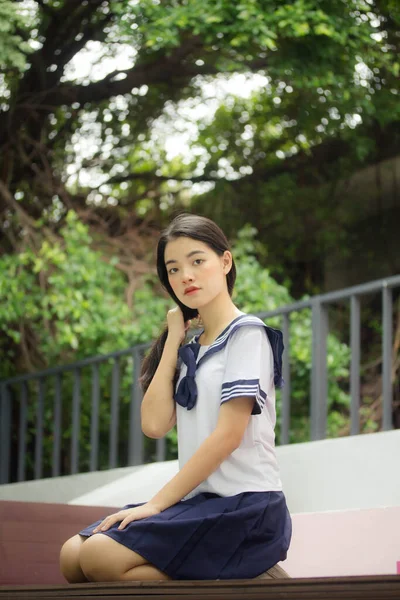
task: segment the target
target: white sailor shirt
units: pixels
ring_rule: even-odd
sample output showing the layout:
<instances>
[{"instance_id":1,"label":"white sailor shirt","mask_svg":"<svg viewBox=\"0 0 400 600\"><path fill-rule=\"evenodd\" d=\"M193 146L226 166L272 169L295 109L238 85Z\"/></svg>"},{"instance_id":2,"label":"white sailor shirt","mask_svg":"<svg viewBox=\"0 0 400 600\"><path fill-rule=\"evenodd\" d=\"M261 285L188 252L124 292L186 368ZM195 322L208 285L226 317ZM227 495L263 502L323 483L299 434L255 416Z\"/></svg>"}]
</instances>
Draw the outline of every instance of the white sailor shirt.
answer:
<instances>
[{"instance_id":1,"label":"white sailor shirt","mask_svg":"<svg viewBox=\"0 0 400 600\"><path fill-rule=\"evenodd\" d=\"M181 469L216 427L221 404L237 397L254 397L253 411L239 447L232 452L211 475L192 491L185 500L203 492L215 493L221 496L230 496L245 492L270 491L282 491L282 486L275 451L275 388L281 385L283 343L281 332L267 326L257 317L243 313L233 320L210 346L199 346L197 336L179 350L181 359L180 372L175 392L177 420L179 465Z\"/></svg>"}]
</instances>

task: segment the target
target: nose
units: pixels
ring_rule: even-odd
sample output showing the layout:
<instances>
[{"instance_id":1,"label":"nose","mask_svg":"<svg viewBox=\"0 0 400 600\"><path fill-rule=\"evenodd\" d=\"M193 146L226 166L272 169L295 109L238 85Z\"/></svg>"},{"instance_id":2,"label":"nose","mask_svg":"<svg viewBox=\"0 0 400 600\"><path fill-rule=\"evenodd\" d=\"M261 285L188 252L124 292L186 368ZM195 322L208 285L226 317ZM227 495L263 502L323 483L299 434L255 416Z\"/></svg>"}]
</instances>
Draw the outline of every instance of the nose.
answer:
<instances>
[{"instance_id":1,"label":"nose","mask_svg":"<svg viewBox=\"0 0 400 600\"><path fill-rule=\"evenodd\" d=\"M182 283L184 283L185 284L193 281L193 276L191 272L187 271L183 270L185 271L182 271Z\"/></svg>"}]
</instances>

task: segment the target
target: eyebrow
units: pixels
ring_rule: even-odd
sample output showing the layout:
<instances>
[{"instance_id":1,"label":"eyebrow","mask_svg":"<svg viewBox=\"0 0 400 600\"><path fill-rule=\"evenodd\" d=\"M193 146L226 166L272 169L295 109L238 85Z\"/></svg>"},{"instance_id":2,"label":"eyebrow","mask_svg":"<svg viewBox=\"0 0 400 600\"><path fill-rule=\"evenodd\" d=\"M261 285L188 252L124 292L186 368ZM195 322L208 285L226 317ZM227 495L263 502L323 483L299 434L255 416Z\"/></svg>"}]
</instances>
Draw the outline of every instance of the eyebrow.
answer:
<instances>
[{"instance_id":1,"label":"eyebrow","mask_svg":"<svg viewBox=\"0 0 400 600\"><path fill-rule=\"evenodd\" d=\"M206 254L206 252L199 250L192 250L188 255L187 253L186 258L190 258L192 256L196 254ZM175 260L171 259L172 260L168 260L165 264L166 266L169 264L176 263L179 261Z\"/></svg>"}]
</instances>

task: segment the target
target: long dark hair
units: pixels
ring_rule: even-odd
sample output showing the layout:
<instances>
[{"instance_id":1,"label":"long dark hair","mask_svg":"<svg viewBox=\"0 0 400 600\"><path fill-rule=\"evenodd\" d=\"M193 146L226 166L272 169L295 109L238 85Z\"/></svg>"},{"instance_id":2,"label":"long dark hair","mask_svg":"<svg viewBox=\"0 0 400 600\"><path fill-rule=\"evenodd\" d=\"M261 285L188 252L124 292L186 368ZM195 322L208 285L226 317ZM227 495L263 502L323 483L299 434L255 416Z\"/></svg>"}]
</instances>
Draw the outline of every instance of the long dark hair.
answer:
<instances>
[{"instance_id":1,"label":"long dark hair","mask_svg":"<svg viewBox=\"0 0 400 600\"><path fill-rule=\"evenodd\" d=\"M178 300L169 283L167 269L165 265L164 253L167 243L180 237L188 237L202 242L208 245L217 255L222 256L226 250L230 249L229 244L222 230L211 220L206 217L184 213L177 216L162 233L159 239L157 249L157 271L161 284L171 297L182 310L184 321L196 318L198 314L198 310L189 308ZM153 378L161 358L168 334L167 326L158 339L154 342L150 351L143 361L140 378L140 383L145 393ZM232 294L236 278L236 267L232 259L232 266L226 277L228 291L231 296Z\"/></svg>"}]
</instances>

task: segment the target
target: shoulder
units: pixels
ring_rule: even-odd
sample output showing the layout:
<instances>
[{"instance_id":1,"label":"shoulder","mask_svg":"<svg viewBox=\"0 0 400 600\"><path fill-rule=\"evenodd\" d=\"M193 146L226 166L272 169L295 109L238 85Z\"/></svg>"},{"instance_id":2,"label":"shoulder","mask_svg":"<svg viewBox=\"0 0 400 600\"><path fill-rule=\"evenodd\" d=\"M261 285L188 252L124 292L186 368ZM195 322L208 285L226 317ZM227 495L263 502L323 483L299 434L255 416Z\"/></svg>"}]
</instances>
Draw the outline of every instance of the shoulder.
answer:
<instances>
[{"instance_id":1,"label":"shoulder","mask_svg":"<svg viewBox=\"0 0 400 600\"><path fill-rule=\"evenodd\" d=\"M243 315L234 323L233 323L229 333L228 344L230 346L241 344L251 344L255 343L259 344L264 342L268 345L267 327L260 318L252 315Z\"/></svg>"}]
</instances>

